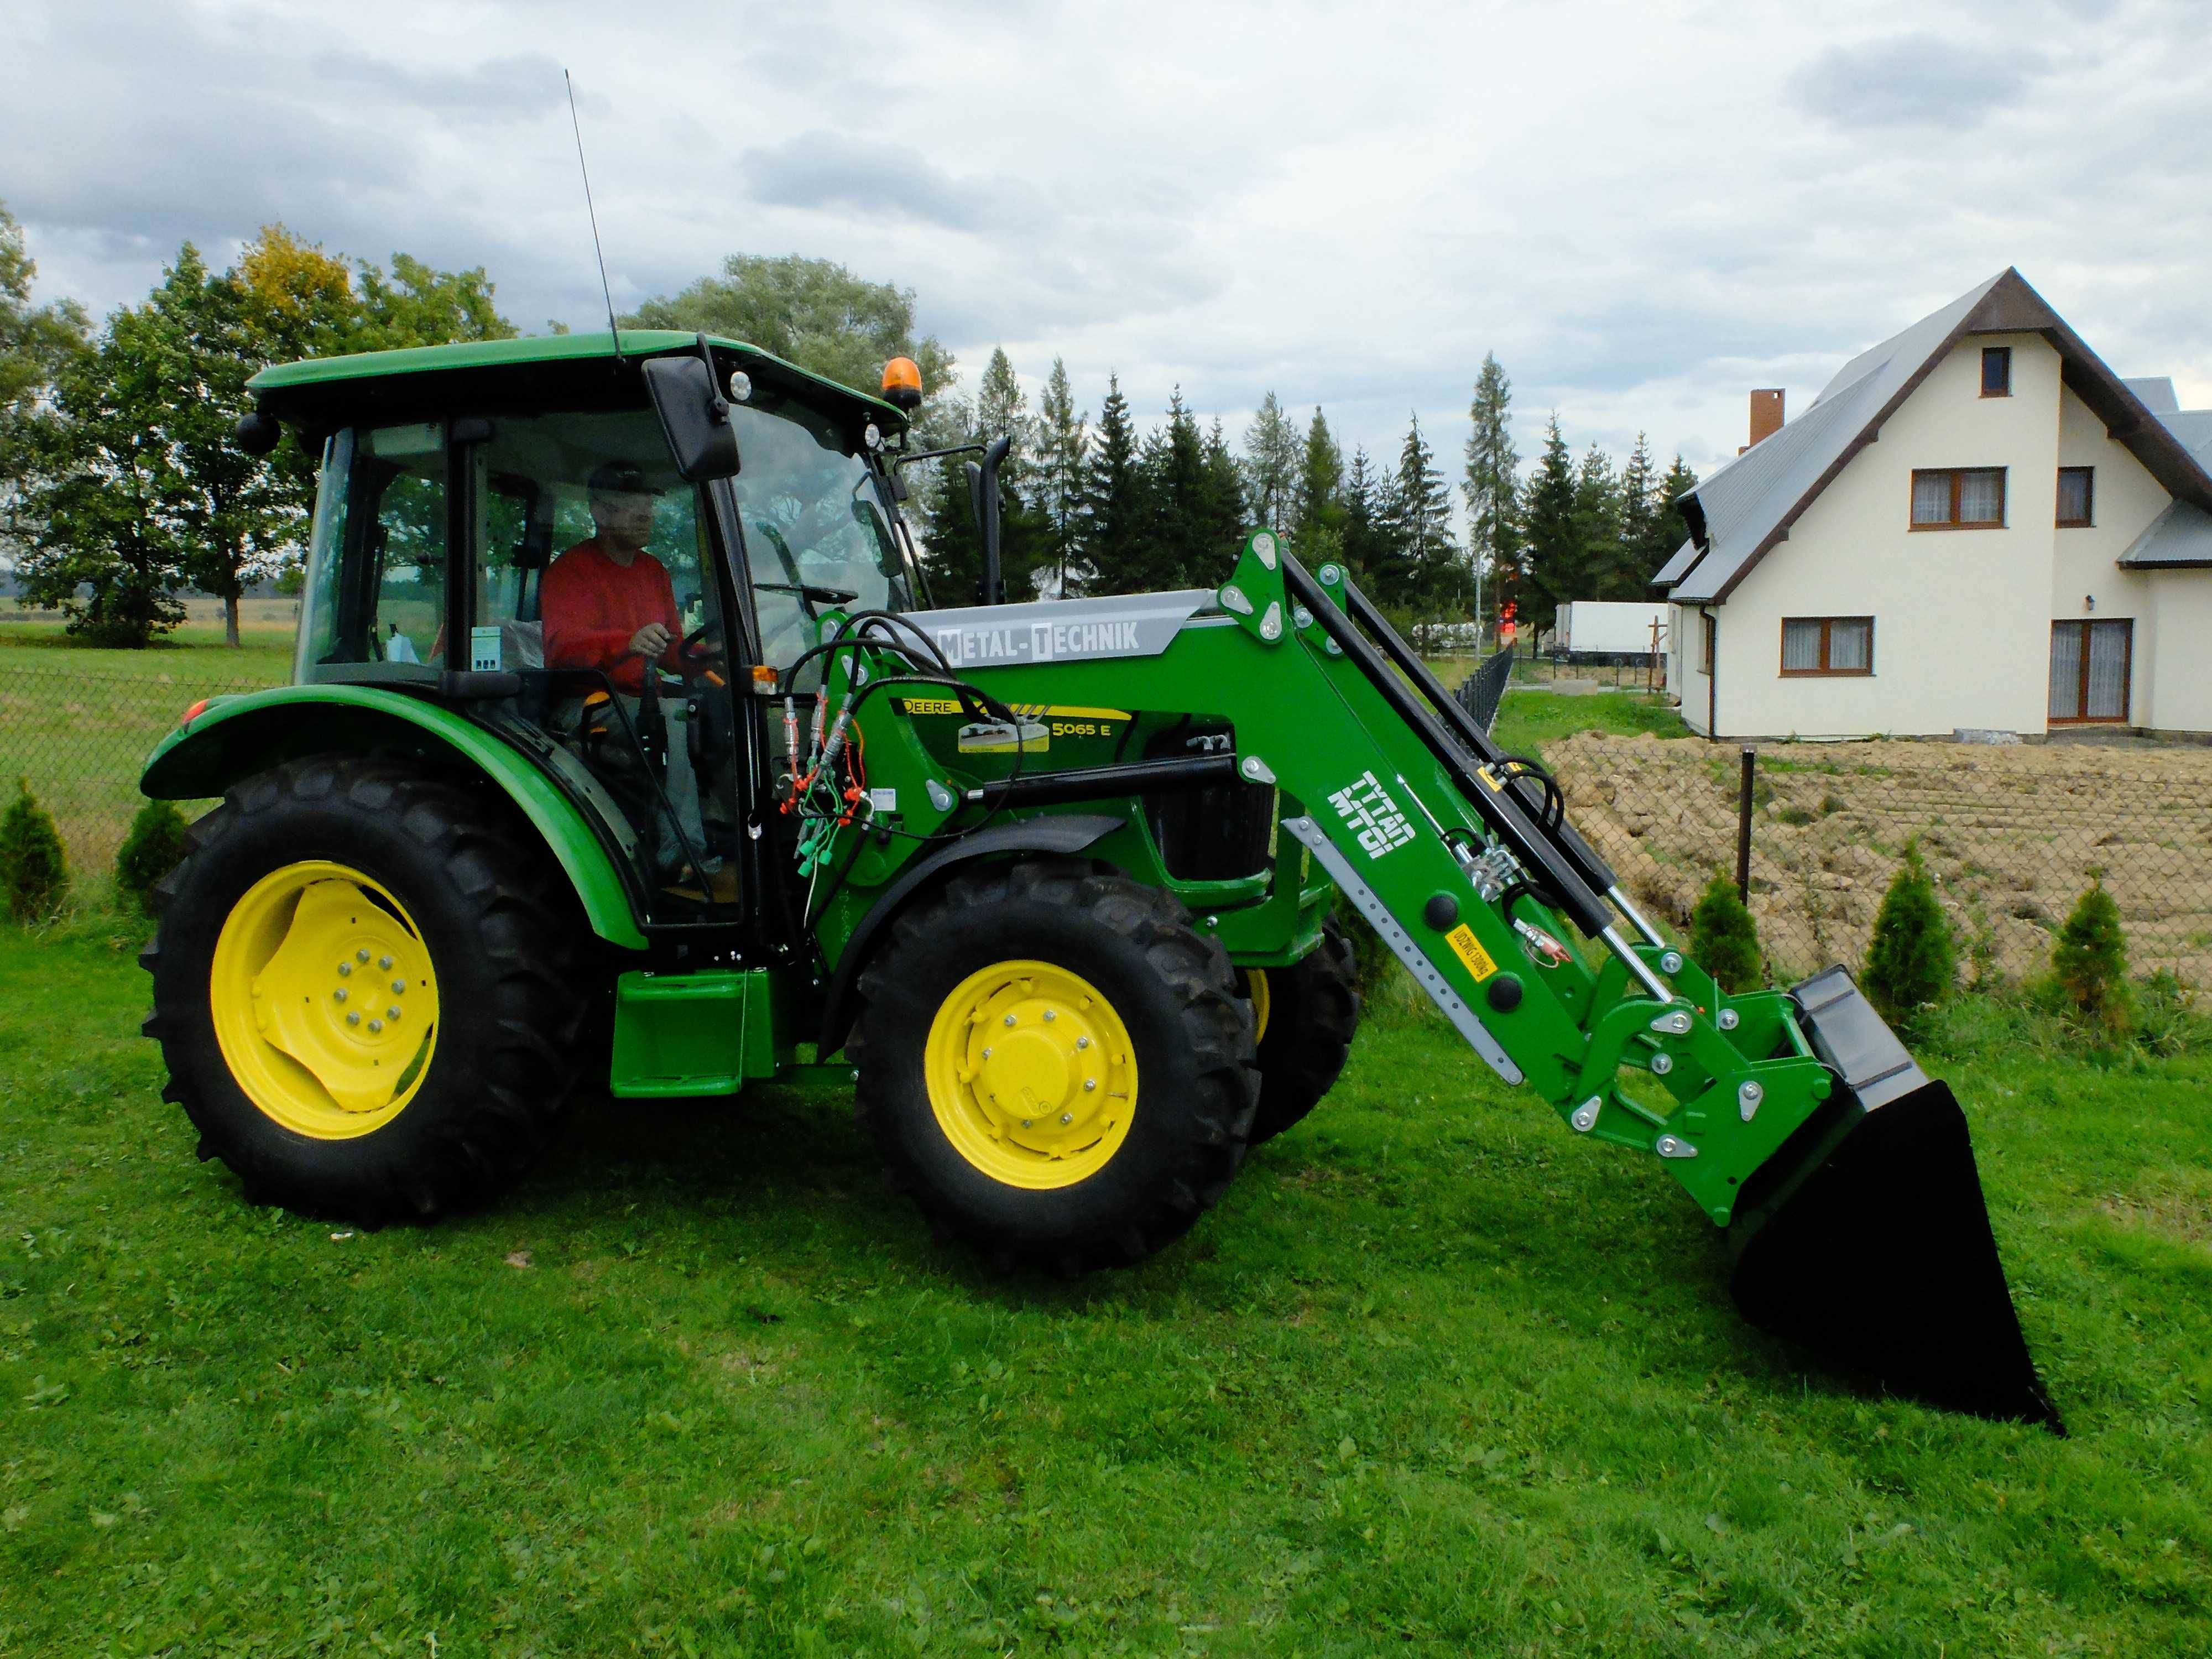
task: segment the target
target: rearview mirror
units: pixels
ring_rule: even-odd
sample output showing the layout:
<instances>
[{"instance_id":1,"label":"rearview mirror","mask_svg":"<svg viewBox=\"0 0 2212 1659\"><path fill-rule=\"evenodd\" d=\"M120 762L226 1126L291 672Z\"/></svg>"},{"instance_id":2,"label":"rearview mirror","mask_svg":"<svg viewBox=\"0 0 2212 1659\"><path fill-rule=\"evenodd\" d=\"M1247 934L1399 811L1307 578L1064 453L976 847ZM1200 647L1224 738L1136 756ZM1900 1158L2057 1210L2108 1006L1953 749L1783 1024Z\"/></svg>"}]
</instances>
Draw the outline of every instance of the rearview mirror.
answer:
<instances>
[{"instance_id":1,"label":"rearview mirror","mask_svg":"<svg viewBox=\"0 0 2212 1659\"><path fill-rule=\"evenodd\" d=\"M729 405L718 387L702 335L698 356L651 358L641 365L647 387L681 477L694 483L737 476L741 467L736 435L728 418Z\"/></svg>"}]
</instances>

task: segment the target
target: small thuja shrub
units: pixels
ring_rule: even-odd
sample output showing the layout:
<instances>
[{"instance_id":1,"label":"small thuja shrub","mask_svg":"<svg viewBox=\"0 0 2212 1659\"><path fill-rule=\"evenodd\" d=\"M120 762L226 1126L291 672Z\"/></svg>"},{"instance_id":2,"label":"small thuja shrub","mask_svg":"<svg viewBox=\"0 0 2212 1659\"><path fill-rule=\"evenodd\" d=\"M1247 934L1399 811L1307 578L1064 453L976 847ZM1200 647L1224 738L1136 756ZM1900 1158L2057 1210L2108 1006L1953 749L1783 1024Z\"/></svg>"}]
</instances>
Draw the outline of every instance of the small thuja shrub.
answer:
<instances>
[{"instance_id":1,"label":"small thuja shrub","mask_svg":"<svg viewBox=\"0 0 2212 1659\"><path fill-rule=\"evenodd\" d=\"M183 858L186 847L186 821L170 801L151 799L137 813L116 858L115 877L118 890L143 908L147 906L153 889Z\"/></svg>"},{"instance_id":2,"label":"small thuja shrub","mask_svg":"<svg viewBox=\"0 0 2212 1659\"><path fill-rule=\"evenodd\" d=\"M1723 873L1716 873L1692 912L1692 956L1725 991L1732 994L1757 988L1760 982L1760 949L1754 918L1740 896L1734 883Z\"/></svg>"},{"instance_id":3,"label":"small thuja shrub","mask_svg":"<svg viewBox=\"0 0 2212 1659\"><path fill-rule=\"evenodd\" d=\"M1956 946L1950 923L1936 894L1933 883L1916 841L1906 843L1904 859L1884 897L1875 922L1865 975L1865 990L1880 1011L1894 1024L1910 1024L1917 1012L1939 1001L1953 988L1956 970Z\"/></svg>"},{"instance_id":4,"label":"small thuja shrub","mask_svg":"<svg viewBox=\"0 0 2212 1659\"><path fill-rule=\"evenodd\" d=\"M0 818L0 896L3 896L9 915L20 922L44 921L55 914L67 890L68 879L64 848L52 817L30 793L27 780L19 779L17 796Z\"/></svg>"},{"instance_id":5,"label":"small thuja shrub","mask_svg":"<svg viewBox=\"0 0 2212 1659\"><path fill-rule=\"evenodd\" d=\"M2111 1036L2124 1033L2130 1023L2132 999L2126 975L2126 945L2116 903L2101 884L2100 872L2092 872L2092 884L2082 893L2061 930L2052 957L2053 976L2075 1013L2094 1028Z\"/></svg>"}]
</instances>

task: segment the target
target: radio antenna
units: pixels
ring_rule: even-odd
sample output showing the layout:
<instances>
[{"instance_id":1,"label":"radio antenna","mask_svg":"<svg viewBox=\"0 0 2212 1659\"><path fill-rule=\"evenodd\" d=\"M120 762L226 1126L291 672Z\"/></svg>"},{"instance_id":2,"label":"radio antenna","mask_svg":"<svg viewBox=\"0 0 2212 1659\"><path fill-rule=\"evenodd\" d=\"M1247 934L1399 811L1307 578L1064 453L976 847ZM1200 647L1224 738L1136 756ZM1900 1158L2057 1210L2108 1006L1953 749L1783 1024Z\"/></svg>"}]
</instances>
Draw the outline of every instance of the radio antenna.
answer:
<instances>
[{"instance_id":1,"label":"radio antenna","mask_svg":"<svg viewBox=\"0 0 2212 1659\"><path fill-rule=\"evenodd\" d=\"M563 76L568 100L591 228L609 317L611 337L617 371L623 365L618 328L592 196L572 80L564 66Z\"/></svg>"}]
</instances>

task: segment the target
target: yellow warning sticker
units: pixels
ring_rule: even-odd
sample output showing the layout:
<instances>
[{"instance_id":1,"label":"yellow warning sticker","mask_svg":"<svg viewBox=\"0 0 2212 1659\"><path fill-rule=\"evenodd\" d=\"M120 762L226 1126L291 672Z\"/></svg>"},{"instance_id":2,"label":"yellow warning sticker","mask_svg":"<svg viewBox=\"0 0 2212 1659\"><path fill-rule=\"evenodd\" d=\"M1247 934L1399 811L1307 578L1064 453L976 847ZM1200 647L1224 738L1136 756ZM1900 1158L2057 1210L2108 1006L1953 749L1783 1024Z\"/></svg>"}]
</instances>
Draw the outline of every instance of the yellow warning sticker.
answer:
<instances>
[{"instance_id":1,"label":"yellow warning sticker","mask_svg":"<svg viewBox=\"0 0 2212 1659\"><path fill-rule=\"evenodd\" d=\"M1446 940L1479 983L1498 972L1498 965L1482 947L1469 927L1463 923L1446 933Z\"/></svg>"}]
</instances>

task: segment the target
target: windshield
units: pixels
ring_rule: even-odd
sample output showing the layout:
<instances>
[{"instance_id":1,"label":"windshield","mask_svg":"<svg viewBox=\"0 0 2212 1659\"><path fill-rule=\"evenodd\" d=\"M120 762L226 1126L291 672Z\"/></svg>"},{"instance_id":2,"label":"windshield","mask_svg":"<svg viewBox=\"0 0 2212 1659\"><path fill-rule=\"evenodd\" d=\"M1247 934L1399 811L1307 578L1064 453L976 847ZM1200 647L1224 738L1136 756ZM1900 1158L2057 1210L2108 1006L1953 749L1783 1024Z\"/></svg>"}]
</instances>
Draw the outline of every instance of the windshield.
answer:
<instances>
[{"instance_id":1,"label":"windshield","mask_svg":"<svg viewBox=\"0 0 2212 1659\"><path fill-rule=\"evenodd\" d=\"M767 388L757 388L750 400L731 408L741 458L741 472L733 481L761 629L764 661L785 667L816 641L815 619L830 609L907 611L916 607L911 578L878 490L875 477L842 423Z\"/></svg>"}]
</instances>

